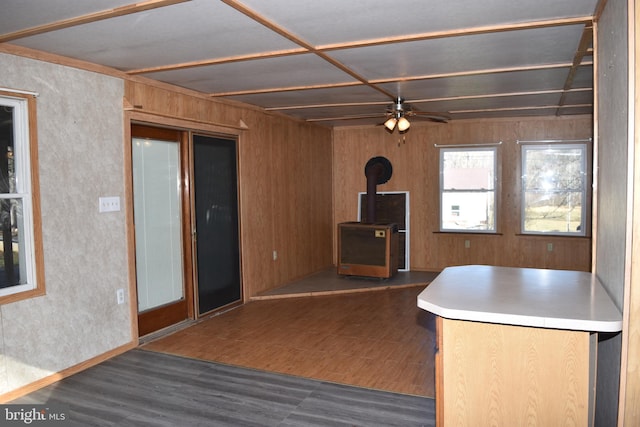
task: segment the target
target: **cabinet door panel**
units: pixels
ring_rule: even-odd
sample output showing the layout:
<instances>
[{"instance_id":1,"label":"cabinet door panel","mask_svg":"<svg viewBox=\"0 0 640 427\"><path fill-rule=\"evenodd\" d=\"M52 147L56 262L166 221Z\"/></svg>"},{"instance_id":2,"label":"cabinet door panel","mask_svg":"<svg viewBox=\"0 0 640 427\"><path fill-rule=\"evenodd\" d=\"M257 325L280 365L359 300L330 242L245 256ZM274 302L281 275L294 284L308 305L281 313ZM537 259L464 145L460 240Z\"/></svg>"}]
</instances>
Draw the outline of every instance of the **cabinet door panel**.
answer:
<instances>
[{"instance_id":1,"label":"cabinet door panel","mask_svg":"<svg viewBox=\"0 0 640 427\"><path fill-rule=\"evenodd\" d=\"M506 426L521 425L589 425L590 390L590 332L538 328L442 319L440 353L443 386L440 394L436 393L437 399L441 399L443 425L452 426L502 425Z\"/></svg>"}]
</instances>

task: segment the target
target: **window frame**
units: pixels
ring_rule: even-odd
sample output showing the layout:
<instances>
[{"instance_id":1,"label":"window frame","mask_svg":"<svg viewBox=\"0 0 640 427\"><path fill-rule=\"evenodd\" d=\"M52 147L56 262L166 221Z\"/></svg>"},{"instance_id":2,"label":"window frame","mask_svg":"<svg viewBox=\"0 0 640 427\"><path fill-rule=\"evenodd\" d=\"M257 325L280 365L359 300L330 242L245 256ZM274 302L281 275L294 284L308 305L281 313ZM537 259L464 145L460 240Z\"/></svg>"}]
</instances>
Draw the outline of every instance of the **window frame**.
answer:
<instances>
[{"instance_id":1,"label":"window frame","mask_svg":"<svg viewBox=\"0 0 640 427\"><path fill-rule=\"evenodd\" d=\"M440 147L439 158L439 200L440 204L439 215L439 231L446 233L462 233L485 234L498 234L499 188L499 174L498 145L493 145L489 146L481 145L479 146L462 146ZM471 189L475 192L493 193L493 229L459 229L445 228L443 223L444 219L443 210L444 207L443 196L446 190L444 188L444 157L446 152L470 152L472 151L476 152L478 151L493 152L493 188L481 190ZM461 189L461 192L470 190Z\"/></svg>"},{"instance_id":2,"label":"window frame","mask_svg":"<svg viewBox=\"0 0 640 427\"><path fill-rule=\"evenodd\" d=\"M590 144L586 141L570 141L534 142L520 143L521 147L520 152L520 166L521 170L520 185L520 197L521 201L520 218L520 233L523 235L540 236L577 237L587 237L589 234L587 230L589 222L589 211L588 207L591 205L589 188L590 176ZM574 150L579 148L581 151L581 173L582 177L581 190L582 198L580 231L544 231L526 230L525 226L526 196L527 191L526 182L526 150L569 149Z\"/></svg>"},{"instance_id":3,"label":"window frame","mask_svg":"<svg viewBox=\"0 0 640 427\"><path fill-rule=\"evenodd\" d=\"M24 248L20 248L24 255L26 283L0 289L0 305L43 295L45 294L44 262L43 253L39 185L37 131L36 102L35 94L24 92L11 92L0 89L0 104L14 107L14 157L16 164L16 193L0 193L0 199L20 199L22 203L22 231L24 235Z\"/></svg>"}]
</instances>

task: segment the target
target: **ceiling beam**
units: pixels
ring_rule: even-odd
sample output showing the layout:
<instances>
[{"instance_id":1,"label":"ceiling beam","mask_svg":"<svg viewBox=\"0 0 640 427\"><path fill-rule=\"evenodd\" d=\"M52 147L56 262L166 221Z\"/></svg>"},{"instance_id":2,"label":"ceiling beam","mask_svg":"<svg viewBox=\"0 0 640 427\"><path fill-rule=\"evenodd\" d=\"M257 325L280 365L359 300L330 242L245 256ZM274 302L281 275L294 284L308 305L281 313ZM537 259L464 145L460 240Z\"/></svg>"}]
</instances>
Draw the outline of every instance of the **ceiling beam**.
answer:
<instances>
[{"instance_id":1,"label":"ceiling beam","mask_svg":"<svg viewBox=\"0 0 640 427\"><path fill-rule=\"evenodd\" d=\"M479 75L505 73L511 72L526 71L571 67L573 63L557 63L553 64L542 64L530 66L504 67L491 69L471 70L455 72L432 74L427 75L382 79L372 80L372 83L379 84L387 83L404 82L422 80L457 77L474 76ZM589 65L591 64L585 63L581 65Z\"/></svg>"},{"instance_id":2,"label":"ceiling beam","mask_svg":"<svg viewBox=\"0 0 640 427\"><path fill-rule=\"evenodd\" d=\"M562 89L531 91L512 92L474 95L467 95L446 97L425 99L408 99L404 101L408 104L417 105L415 104L438 102L463 100L512 97L519 96L541 95L552 94L559 94L567 92L573 93L589 91L592 91L592 88L577 88L566 91ZM348 103L330 103L324 104L302 105L279 107L267 107L264 111L276 111L299 110L320 108L343 107L356 107L383 105L388 105L388 102L350 102ZM360 115L358 118L362 118Z\"/></svg>"},{"instance_id":3,"label":"ceiling beam","mask_svg":"<svg viewBox=\"0 0 640 427\"><path fill-rule=\"evenodd\" d=\"M568 92L563 89L557 89L555 90L525 91L519 92L513 92L477 95L468 95L427 99L423 99L411 100L410 103L415 104L433 102L437 102L457 100L466 100L477 99L494 98L537 95L556 94ZM572 93L590 91L592 91L592 88L577 88L567 91Z\"/></svg>"},{"instance_id":4,"label":"ceiling beam","mask_svg":"<svg viewBox=\"0 0 640 427\"><path fill-rule=\"evenodd\" d=\"M307 49L300 47L302 48L290 49L253 54L242 55L204 60L193 61L168 65L157 66L138 69L128 70L126 74L134 75L158 72L169 71L206 66L216 65L241 62L253 60L275 58L285 56L290 56L309 53Z\"/></svg>"},{"instance_id":5,"label":"ceiling beam","mask_svg":"<svg viewBox=\"0 0 640 427\"><path fill-rule=\"evenodd\" d=\"M358 41L320 45L315 48L318 50L327 51L343 49L367 47L388 44L401 43L455 37L514 31L562 26L585 24L592 24L592 16L582 16L580 17L536 21L508 24L504 24L456 29L407 35L403 35Z\"/></svg>"},{"instance_id":6,"label":"ceiling beam","mask_svg":"<svg viewBox=\"0 0 640 427\"><path fill-rule=\"evenodd\" d=\"M313 118L305 119L305 121L310 122L336 121L349 120L365 119L372 118L378 118L383 119L387 116L383 110L380 114L375 114L353 115L349 115L345 116L345 115L335 117Z\"/></svg>"},{"instance_id":7,"label":"ceiling beam","mask_svg":"<svg viewBox=\"0 0 640 427\"><path fill-rule=\"evenodd\" d=\"M111 9L88 14L62 20L6 34L0 36L0 43L12 41L17 39L41 34L49 32L98 21L153 9L185 2L190 0L149 0L132 4Z\"/></svg>"},{"instance_id":8,"label":"ceiling beam","mask_svg":"<svg viewBox=\"0 0 640 427\"><path fill-rule=\"evenodd\" d=\"M586 24L576 52L574 56L573 62L566 79L564 87L565 92L561 96L556 114L560 116L561 109L566 101L567 92L573 87L573 82L578 69L582 64L583 59L589 52L593 42L593 24Z\"/></svg>"},{"instance_id":9,"label":"ceiling beam","mask_svg":"<svg viewBox=\"0 0 640 427\"><path fill-rule=\"evenodd\" d=\"M557 108L557 105L548 105L546 106L516 107L510 107L486 109L475 109L450 111L449 114L480 113L487 112L497 112L520 111L525 111L548 110ZM384 118L386 114L382 113L378 115L361 115L341 116L322 118L314 118L304 119L308 122L315 122L344 121L362 119L379 117ZM574 105L567 105L562 108L569 108L592 107L592 104L578 104Z\"/></svg>"},{"instance_id":10,"label":"ceiling beam","mask_svg":"<svg viewBox=\"0 0 640 427\"><path fill-rule=\"evenodd\" d=\"M325 84L281 87L277 87L262 89L253 89L238 91L221 92L209 93L208 96L215 97L223 97L249 95L275 93L297 91L303 90L324 89L339 88L357 86L363 86L363 83L359 81L349 82Z\"/></svg>"},{"instance_id":11,"label":"ceiling beam","mask_svg":"<svg viewBox=\"0 0 640 427\"><path fill-rule=\"evenodd\" d=\"M234 0L220 0L234 9L280 35L286 38L296 44L306 49L355 79L377 91L393 99L395 98L395 95L375 85L370 84L368 80L340 62L314 47L314 46L285 29L274 22Z\"/></svg>"},{"instance_id":12,"label":"ceiling beam","mask_svg":"<svg viewBox=\"0 0 640 427\"><path fill-rule=\"evenodd\" d=\"M342 87L363 84L395 100L395 95L380 87L382 84L461 76L467 76L492 73L530 70L545 68L572 67L572 64L553 64L535 67L521 67L448 73L400 78L369 80L325 53L335 50L444 38L532 29L581 24L591 27L593 16L588 16L496 25L432 32L333 44L314 46L267 18L249 8L236 0L223 0L221 1L251 19L299 46L295 49L267 52L230 57L196 61L131 70L126 73L132 75L191 68L295 55L307 53L314 54L353 78L359 83L353 82L333 84L272 88L261 90L249 90L208 94L213 97L223 97L305 90Z\"/></svg>"},{"instance_id":13,"label":"ceiling beam","mask_svg":"<svg viewBox=\"0 0 640 427\"><path fill-rule=\"evenodd\" d=\"M607 2L607 0L599 0L595 8L594 13L594 19L593 17L594 22L598 22L606 6Z\"/></svg>"},{"instance_id":14,"label":"ceiling beam","mask_svg":"<svg viewBox=\"0 0 640 427\"><path fill-rule=\"evenodd\" d=\"M536 70L559 68L568 68L572 66L572 63L566 62L567 63L545 64L533 66L510 67L465 71L460 72L444 73L407 77L370 80L370 83L375 85L382 84L444 78L471 76L487 74L505 73L512 72ZM319 89L327 89L361 85L361 82L346 82L342 83L335 83L315 85L299 86L283 87L264 89L236 91L209 93L209 96L216 97L225 97L282 92L287 91L293 91ZM588 62L584 62L580 65L591 65L592 63Z\"/></svg>"},{"instance_id":15,"label":"ceiling beam","mask_svg":"<svg viewBox=\"0 0 640 427\"><path fill-rule=\"evenodd\" d=\"M169 71L188 68L278 57L308 53L314 53L350 75L365 84L374 85L385 82L384 80L368 81L329 56L322 54L328 51L406 42L471 35L542 28L566 25L591 24L592 20L590 16L529 22L512 24L495 25L443 31L407 35L359 41L313 46L272 22L233 0L222 0L223 2L244 14L253 20L300 46L300 48L287 50L258 53L239 56L196 61L131 70L126 73L133 75L163 71Z\"/></svg>"},{"instance_id":16,"label":"ceiling beam","mask_svg":"<svg viewBox=\"0 0 640 427\"><path fill-rule=\"evenodd\" d=\"M276 111L291 110L308 109L321 108L344 107L357 107L370 106L385 105L389 105L389 101L372 101L370 102L359 102L337 103L316 104L308 105L287 106L283 107L266 107L264 111Z\"/></svg>"},{"instance_id":17,"label":"ceiling beam","mask_svg":"<svg viewBox=\"0 0 640 427\"><path fill-rule=\"evenodd\" d=\"M545 106L537 106L515 107L490 108L484 109L457 110L448 112L451 114L474 113L481 112L494 112L517 111L537 110L544 109L558 109L557 105L549 105ZM576 104L574 105L565 105L560 108L564 108L562 109L570 108L589 107L593 107L593 104Z\"/></svg>"}]
</instances>

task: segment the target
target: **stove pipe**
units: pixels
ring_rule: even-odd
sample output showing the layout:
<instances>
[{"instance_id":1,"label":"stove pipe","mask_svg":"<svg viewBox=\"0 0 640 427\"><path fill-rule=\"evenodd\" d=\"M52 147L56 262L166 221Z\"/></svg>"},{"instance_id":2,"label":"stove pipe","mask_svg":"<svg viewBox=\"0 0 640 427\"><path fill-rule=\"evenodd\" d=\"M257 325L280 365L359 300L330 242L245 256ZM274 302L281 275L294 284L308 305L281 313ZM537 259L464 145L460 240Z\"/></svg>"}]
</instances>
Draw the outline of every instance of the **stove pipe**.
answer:
<instances>
[{"instance_id":1,"label":"stove pipe","mask_svg":"<svg viewBox=\"0 0 640 427\"><path fill-rule=\"evenodd\" d=\"M366 165L364 170L367 181L367 202L366 219L368 223L375 223L377 219L376 216L376 201L377 185L386 183L392 177L392 167L390 161L384 157L374 157L369 160Z\"/></svg>"}]
</instances>

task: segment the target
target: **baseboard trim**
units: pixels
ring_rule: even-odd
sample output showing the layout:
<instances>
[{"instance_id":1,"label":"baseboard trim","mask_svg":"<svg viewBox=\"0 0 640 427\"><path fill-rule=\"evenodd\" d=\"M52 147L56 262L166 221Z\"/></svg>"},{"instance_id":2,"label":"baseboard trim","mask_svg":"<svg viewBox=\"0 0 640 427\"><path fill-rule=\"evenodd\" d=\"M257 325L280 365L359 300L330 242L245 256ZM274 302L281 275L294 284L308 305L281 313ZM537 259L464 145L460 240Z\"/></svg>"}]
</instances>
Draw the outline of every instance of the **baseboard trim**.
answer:
<instances>
[{"instance_id":1,"label":"baseboard trim","mask_svg":"<svg viewBox=\"0 0 640 427\"><path fill-rule=\"evenodd\" d=\"M58 372L54 373L36 381L6 393L0 395L0 404L6 403L59 381L76 373L80 372L114 357L134 348L138 345L136 340L116 348L75 365Z\"/></svg>"},{"instance_id":2,"label":"baseboard trim","mask_svg":"<svg viewBox=\"0 0 640 427\"><path fill-rule=\"evenodd\" d=\"M390 290L407 288L420 286L424 287L428 285L428 283L413 283L411 284L407 284L379 286L363 288L355 288L339 290L313 291L294 293L259 295L250 297L250 301L277 299L289 298L308 297L323 296L334 295L349 294L367 292L383 291Z\"/></svg>"}]
</instances>

